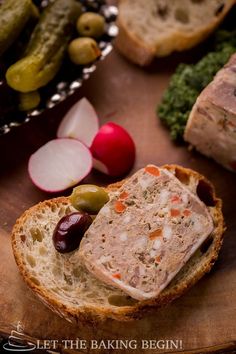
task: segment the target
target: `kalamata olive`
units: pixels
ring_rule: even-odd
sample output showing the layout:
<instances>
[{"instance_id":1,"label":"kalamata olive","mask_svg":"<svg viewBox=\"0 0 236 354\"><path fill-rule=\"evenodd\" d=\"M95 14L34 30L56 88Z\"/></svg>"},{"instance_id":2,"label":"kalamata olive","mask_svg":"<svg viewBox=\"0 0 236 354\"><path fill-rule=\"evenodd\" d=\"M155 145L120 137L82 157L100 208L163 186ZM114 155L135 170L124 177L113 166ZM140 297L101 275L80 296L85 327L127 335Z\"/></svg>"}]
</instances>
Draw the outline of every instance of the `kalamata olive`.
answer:
<instances>
[{"instance_id":1,"label":"kalamata olive","mask_svg":"<svg viewBox=\"0 0 236 354\"><path fill-rule=\"evenodd\" d=\"M82 238L84 234L91 224L92 223L92 219L88 213L75 212L62 217L59 221L54 231L53 236L53 243L56 250L61 253L65 253L70 252L78 248Z\"/></svg>"},{"instance_id":2,"label":"kalamata olive","mask_svg":"<svg viewBox=\"0 0 236 354\"><path fill-rule=\"evenodd\" d=\"M104 189L104 188L89 184L83 184L85 185L81 185L74 188L71 196L70 197L70 201L74 207L75 209L86 212L92 214L97 214L99 211L109 199L109 195L108 194Z\"/></svg>"}]
</instances>

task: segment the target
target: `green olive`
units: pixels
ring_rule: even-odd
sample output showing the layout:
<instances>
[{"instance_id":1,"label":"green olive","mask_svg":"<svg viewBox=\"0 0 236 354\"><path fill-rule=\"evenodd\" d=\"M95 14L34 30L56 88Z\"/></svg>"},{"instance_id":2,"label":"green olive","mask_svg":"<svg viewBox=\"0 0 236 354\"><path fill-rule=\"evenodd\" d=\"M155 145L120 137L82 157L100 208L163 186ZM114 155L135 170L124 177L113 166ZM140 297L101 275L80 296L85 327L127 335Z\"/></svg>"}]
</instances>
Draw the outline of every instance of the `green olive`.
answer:
<instances>
[{"instance_id":1,"label":"green olive","mask_svg":"<svg viewBox=\"0 0 236 354\"><path fill-rule=\"evenodd\" d=\"M24 111L32 110L38 106L40 102L40 95L38 91L34 91L32 92L24 93L20 93L19 96L19 110Z\"/></svg>"},{"instance_id":2,"label":"green olive","mask_svg":"<svg viewBox=\"0 0 236 354\"><path fill-rule=\"evenodd\" d=\"M83 37L84 38L79 38L75 39L69 44L68 51L70 58L72 62L78 65L86 65L91 63L97 59L101 54L100 50L95 40L91 38Z\"/></svg>"},{"instance_id":3,"label":"green olive","mask_svg":"<svg viewBox=\"0 0 236 354\"><path fill-rule=\"evenodd\" d=\"M109 199L108 193L102 188L95 185L85 184L86 185L81 185L74 188L72 193L70 197L70 201L74 208L78 210L92 214L97 214L99 211Z\"/></svg>"},{"instance_id":4,"label":"green olive","mask_svg":"<svg viewBox=\"0 0 236 354\"><path fill-rule=\"evenodd\" d=\"M105 30L105 21L104 17L96 13L91 12L87 12L83 14L82 14L77 21L76 27L78 32L81 36L85 36L89 37L98 38L102 36Z\"/></svg>"}]
</instances>

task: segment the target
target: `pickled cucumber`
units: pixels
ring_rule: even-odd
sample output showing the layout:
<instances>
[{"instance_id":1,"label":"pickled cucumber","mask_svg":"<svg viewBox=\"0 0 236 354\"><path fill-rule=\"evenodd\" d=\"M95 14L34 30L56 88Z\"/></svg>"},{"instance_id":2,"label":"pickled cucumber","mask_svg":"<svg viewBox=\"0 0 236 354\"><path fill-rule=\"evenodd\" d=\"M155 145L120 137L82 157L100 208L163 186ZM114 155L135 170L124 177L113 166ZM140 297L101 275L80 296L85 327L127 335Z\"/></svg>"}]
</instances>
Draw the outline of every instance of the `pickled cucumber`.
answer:
<instances>
[{"instance_id":1,"label":"pickled cucumber","mask_svg":"<svg viewBox=\"0 0 236 354\"><path fill-rule=\"evenodd\" d=\"M14 0L5 0L0 7L0 55L2 55L13 43L19 35L22 30L30 18L32 14L33 5L31 0L22 0L18 1Z\"/></svg>"},{"instance_id":2,"label":"pickled cucumber","mask_svg":"<svg viewBox=\"0 0 236 354\"><path fill-rule=\"evenodd\" d=\"M54 78L60 67L67 48L68 43L72 36L76 21L81 13L81 5L75 0L56 0L46 8L40 18L39 22L36 26L32 34L28 45L24 57L14 64L7 70L6 77L8 85L12 88L23 93L34 91L45 85Z\"/></svg>"},{"instance_id":3,"label":"pickled cucumber","mask_svg":"<svg viewBox=\"0 0 236 354\"><path fill-rule=\"evenodd\" d=\"M31 110L35 108L39 105L40 101L40 95L38 91L32 91L34 92L24 93L19 93L19 103L18 107L20 111L27 111Z\"/></svg>"},{"instance_id":4,"label":"pickled cucumber","mask_svg":"<svg viewBox=\"0 0 236 354\"><path fill-rule=\"evenodd\" d=\"M39 19L40 13L38 7L33 3L32 2L31 9L31 18L34 20Z\"/></svg>"}]
</instances>

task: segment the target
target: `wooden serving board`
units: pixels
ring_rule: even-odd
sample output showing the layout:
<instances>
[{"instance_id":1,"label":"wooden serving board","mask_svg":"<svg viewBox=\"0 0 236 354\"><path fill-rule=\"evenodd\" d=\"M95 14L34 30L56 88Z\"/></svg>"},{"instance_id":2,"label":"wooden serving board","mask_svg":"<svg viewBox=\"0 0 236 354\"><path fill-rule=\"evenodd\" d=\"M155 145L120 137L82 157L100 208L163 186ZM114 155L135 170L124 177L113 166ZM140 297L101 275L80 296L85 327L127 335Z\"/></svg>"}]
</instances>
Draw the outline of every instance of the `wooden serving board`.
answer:
<instances>
[{"instance_id":1,"label":"wooden serving board","mask_svg":"<svg viewBox=\"0 0 236 354\"><path fill-rule=\"evenodd\" d=\"M128 339L137 340L139 345L142 340L179 340L182 345L178 348L186 353L220 353L233 352L235 348L236 332L236 184L236 175L225 170L213 162L197 154L188 152L186 147L174 145L170 140L168 132L162 127L155 114L155 109L180 58L178 56L163 60L156 61L152 67L146 70L137 67L129 63L114 50L107 59L99 64L97 70L78 93L65 102L25 125L14 130L9 134L0 138L0 311L0 333L9 336L12 330L20 323L26 336L35 339L84 339L88 341L92 339ZM167 163L177 163L194 169L206 175L214 184L218 194L224 200L224 212L227 228L224 244L217 262L210 274L206 276L184 296L163 309L155 310L141 320L123 324L110 320L96 327L79 325L75 326L60 318L48 309L34 296L23 282L13 259L10 242L10 233L17 217L30 206L51 196L36 189L32 184L27 173L27 162L30 154L50 139L54 138L57 127L63 115L71 104L84 95L92 102L98 113L101 124L111 120L123 125L132 135L137 145L137 157L133 172L150 162L159 165ZM100 184L107 184L112 180L94 171L85 181ZM131 349L113 351L117 353L162 353L161 349L143 350L139 346L136 351ZM90 348L78 352L85 353L112 353L112 349L97 351ZM191 56L196 55L197 51L187 54L184 59L191 60ZM173 348L164 352L174 352L178 349Z\"/></svg>"}]
</instances>

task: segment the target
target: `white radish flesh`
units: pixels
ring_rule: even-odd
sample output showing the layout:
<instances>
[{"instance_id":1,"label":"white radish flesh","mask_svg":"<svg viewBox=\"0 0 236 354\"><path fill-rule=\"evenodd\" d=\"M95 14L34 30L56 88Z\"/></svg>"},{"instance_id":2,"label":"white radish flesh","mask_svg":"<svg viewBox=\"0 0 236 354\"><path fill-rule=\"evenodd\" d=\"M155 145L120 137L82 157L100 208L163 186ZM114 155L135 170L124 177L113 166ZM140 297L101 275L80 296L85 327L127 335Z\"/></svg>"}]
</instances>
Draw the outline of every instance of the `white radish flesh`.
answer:
<instances>
[{"instance_id":1,"label":"white radish flesh","mask_svg":"<svg viewBox=\"0 0 236 354\"><path fill-rule=\"evenodd\" d=\"M94 138L97 133L99 128L98 119L96 112L91 104L86 98L83 98L75 104L67 113L61 122L58 129L57 134L57 138L73 138L79 140L89 147L90 147Z\"/></svg>"},{"instance_id":2,"label":"white radish flesh","mask_svg":"<svg viewBox=\"0 0 236 354\"><path fill-rule=\"evenodd\" d=\"M59 192L64 190L77 184L90 173L92 166L92 157L88 148L83 144L77 140L69 139L56 139L48 142L39 149L30 157L28 167L29 174L32 181L38 188L48 192Z\"/></svg>"}]
</instances>

